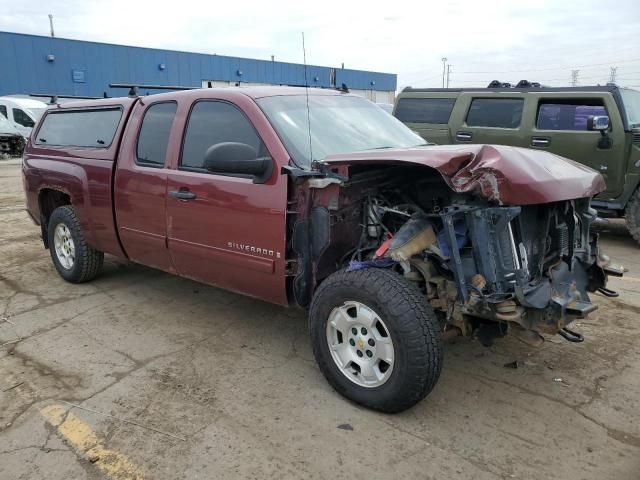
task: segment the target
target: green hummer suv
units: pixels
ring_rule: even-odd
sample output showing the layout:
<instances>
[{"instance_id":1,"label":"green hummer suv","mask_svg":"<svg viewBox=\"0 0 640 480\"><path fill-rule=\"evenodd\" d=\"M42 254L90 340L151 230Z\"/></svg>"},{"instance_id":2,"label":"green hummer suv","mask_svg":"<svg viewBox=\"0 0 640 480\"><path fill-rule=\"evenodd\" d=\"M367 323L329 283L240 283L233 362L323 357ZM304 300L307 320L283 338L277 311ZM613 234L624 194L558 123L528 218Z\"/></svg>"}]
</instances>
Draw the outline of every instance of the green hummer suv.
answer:
<instances>
[{"instance_id":1,"label":"green hummer suv","mask_svg":"<svg viewBox=\"0 0 640 480\"><path fill-rule=\"evenodd\" d=\"M640 243L640 104L640 91L619 87L615 85L584 87L550 88L522 80L514 89L508 84L493 81L488 88L466 89L435 89L405 88L398 97L392 114L427 140L439 144L490 143L544 150L575 160L596 170L605 177L607 188L591 202L602 216L625 216L628 228L634 239Z\"/></svg>"}]
</instances>

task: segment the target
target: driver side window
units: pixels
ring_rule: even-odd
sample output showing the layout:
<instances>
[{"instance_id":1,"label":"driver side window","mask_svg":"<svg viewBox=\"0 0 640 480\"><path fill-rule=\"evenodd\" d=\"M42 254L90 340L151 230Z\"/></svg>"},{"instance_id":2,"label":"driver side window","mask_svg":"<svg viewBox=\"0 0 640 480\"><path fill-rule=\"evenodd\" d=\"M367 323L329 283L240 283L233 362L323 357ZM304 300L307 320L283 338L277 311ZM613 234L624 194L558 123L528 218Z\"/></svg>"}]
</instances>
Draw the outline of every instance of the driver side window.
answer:
<instances>
[{"instance_id":1,"label":"driver side window","mask_svg":"<svg viewBox=\"0 0 640 480\"><path fill-rule=\"evenodd\" d=\"M224 142L237 142L247 144L254 148L259 156L267 156L266 148L248 118L236 107L229 103L221 101L199 101L193 107L187 125L180 165L183 169L204 169L204 160L206 151L212 146Z\"/></svg>"}]
</instances>

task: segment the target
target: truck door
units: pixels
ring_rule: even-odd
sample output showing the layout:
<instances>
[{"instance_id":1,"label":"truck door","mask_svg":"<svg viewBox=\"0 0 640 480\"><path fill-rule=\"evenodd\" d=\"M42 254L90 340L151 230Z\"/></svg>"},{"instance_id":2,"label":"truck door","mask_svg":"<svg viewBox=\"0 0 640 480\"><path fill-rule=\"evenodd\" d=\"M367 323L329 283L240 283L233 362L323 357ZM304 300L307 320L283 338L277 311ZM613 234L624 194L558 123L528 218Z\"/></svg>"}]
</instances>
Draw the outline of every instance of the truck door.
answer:
<instances>
[{"instance_id":1,"label":"truck door","mask_svg":"<svg viewBox=\"0 0 640 480\"><path fill-rule=\"evenodd\" d=\"M623 192L625 166L625 134L621 116L612 95L608 92L603 94L590 94L584 93L538 94L536 108L536 118L530 141L530 148L542 149L573 160L593 168L604 176L607 186L606 191L599 195L600 198L615 198ZM603 141L600 132L587 130L587 118L592 115L596 116L607 115L610 120L609 144Z\"/></svg>"},{"instance_id":2,"label":"truck door","mask_svg":"<svg viewBox=\"0 0 640 480\"><path fill-rule=\"evenodd\" d=\"M129 259L140 263L167 271L174 271L167 245L166 212L166 189L168 169L167 152L177 108L176 101L149 103L138 103L131 115L120 153L115 177L115 209L118 234ZM179 133L174 141L179 143Z\"/></svg>"},{"instance_id":3,"label":"truck door","mask_svg":"<svg viewBox=\"0 0 640 480\"><path fill-rule=\"evenodd\" d=\"M525 99L521 93L501 92L465 92L460 94L451 121L452 134L454 143L461 144L467 143L478 144L495 144L526 147L527 143L526 128L523 121L523 115L525 108Z\"/></svg>"},{"instance_id":4,"label":"truck door","mask_svg":"<svg viewBox=\"0 0 640 480\"><path fill-rule=\"evenodd\" d=\"M286 152L255 102L244 95L219 93L220 99L202 98L184 106L185 123L182 150L178 156L175 167L168 175L167 192L167 211L168 245L174 265L179 274L210 284L276 303L286 304L285 271L286 211L287 177L280 174L277 165L287 163ZM252 177L231 172L225 174L213 173L204 168L205 154L210 147L226 142L237 142L252 146L260 157L272 157L272 173L264 183L255 183Z\"/></svg>"},{"instance_id":5,"label":"truck door","mask_svg":"<svg viewBox=\"0 0 640 480\"><path fill-rule=\"evenodd\" d=\"M451 144L452 140L448 124L453 109L456 102L456 93L443 93L439 92L429 93L429 98L425 97L426 93L413 93L409 92L399 98L394 109L394 116L429 142L439 144Z\"/></svg>"}]
</instances>

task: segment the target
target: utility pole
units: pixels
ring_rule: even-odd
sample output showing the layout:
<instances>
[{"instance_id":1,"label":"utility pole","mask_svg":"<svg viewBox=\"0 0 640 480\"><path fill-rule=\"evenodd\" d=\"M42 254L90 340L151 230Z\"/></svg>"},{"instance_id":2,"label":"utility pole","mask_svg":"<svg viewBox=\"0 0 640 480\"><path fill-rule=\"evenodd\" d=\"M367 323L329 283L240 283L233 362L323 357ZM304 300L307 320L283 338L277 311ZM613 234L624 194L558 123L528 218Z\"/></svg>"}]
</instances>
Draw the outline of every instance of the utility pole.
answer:
<instances>
[{"instance_id":1,"label":"utility pole","mask_svg":"<svg viewBox=\"0 0 640 480\"><path fill-rule=\"evenodd\" d=\"M610 67L610 74L609 83L615 84L616 81L617 67Z\"/></svg>"},{"instance_id":2,"label":"utility pole","mask_svg":"<svg viewBox=\"0 0 640 480\"><path fill-rule=\"evenodd\" d=\"M53 16L54 15L50 14L47 16L49 17L50 29L50 35L53 39L55 36L53 22Z\"/></svg>"},{"instance_id":3,"label":"utility pole","mask_svg":"<svg viewBox=\"0 0 640 480\"><path fill-rule=\"evenodd\" d=\"M446 79L446 88L449 88L450 78L450 69L451 65L449 64L447 64Z\"/></svg>"},{"instance_id":4,"label":"utility pole","mask_svg":"<svg viewBox=\"0 0 640 480\"><path fill-rule=\"evenodd\" d=\"M571 72L572 78L571 85L572 87L576 87L578 83L578 80L579 70L572 70Z\"/></svg>"},{"instance_id":5,"label":"utility pole","mask_svg":"<svg viewBox=\"0 0 640 480\"><path fill-rule=\"evenodd\" d=\"M442 88L445 88L445 80L447 69L447 59L448 58L444 57L441 59L443 63L442 83Z\"/></svg>"}]
</instances>

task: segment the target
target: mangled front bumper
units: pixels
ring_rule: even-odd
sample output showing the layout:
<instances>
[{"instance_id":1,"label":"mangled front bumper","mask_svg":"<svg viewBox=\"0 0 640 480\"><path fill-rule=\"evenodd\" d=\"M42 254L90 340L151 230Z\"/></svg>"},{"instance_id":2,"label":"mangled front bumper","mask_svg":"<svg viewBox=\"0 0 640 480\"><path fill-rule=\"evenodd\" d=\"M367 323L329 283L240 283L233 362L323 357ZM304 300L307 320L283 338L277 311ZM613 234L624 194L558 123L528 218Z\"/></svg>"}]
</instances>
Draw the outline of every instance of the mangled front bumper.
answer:
<instances>
[{"instance_id":1,"label":"mangled front bumper","mask_svg":"<svg viewBox=\"0 0 640 480\"><path fill-rule=\"evenodd\" d=\"M597 308L589 297L589 292L605 289L608 274L622 275L622 269L609 263L599 250L597 235L590 233L590 225L596 217L596 212L589 207L589 198L569 201L519 207L494 207L484 208L475 206L447 208L442 214L443 227L451 252L450 266L456 284L461 314L504 322L515 322L525 329L540 333L556 334L577 318L582 318ZM461 222L465 224L468 237L467 247L459 248L459 227Z\"/></svg>"}]
</instances>

